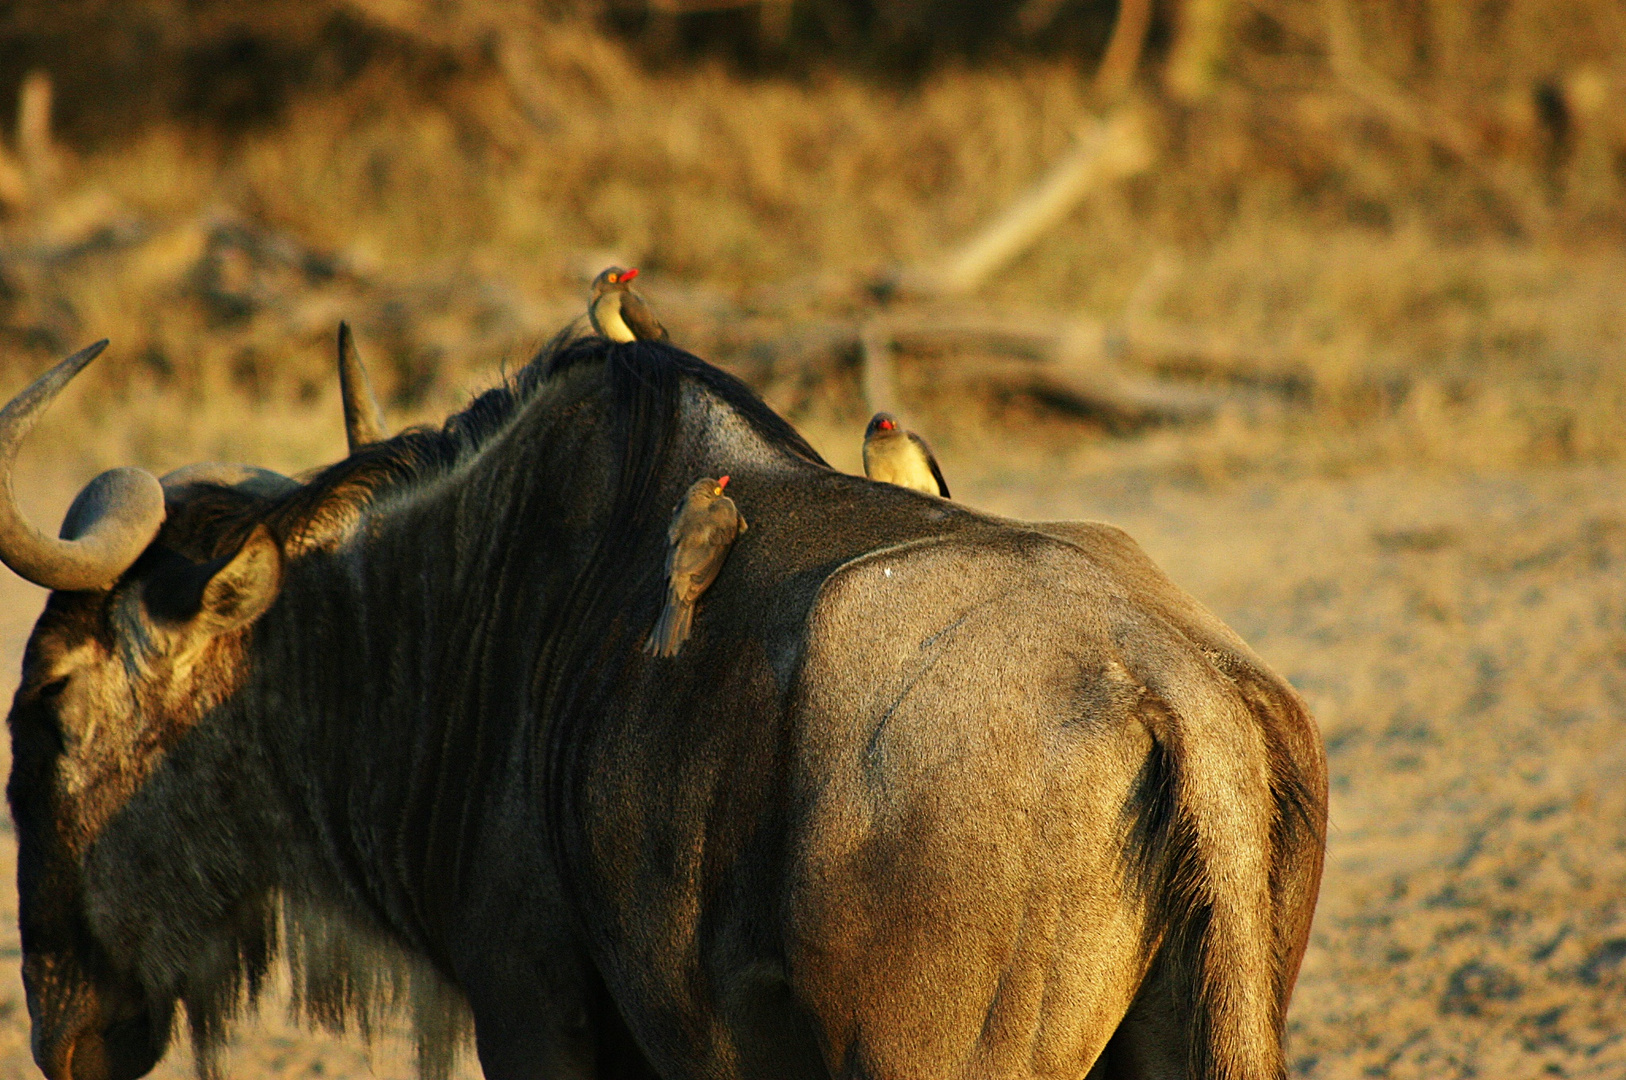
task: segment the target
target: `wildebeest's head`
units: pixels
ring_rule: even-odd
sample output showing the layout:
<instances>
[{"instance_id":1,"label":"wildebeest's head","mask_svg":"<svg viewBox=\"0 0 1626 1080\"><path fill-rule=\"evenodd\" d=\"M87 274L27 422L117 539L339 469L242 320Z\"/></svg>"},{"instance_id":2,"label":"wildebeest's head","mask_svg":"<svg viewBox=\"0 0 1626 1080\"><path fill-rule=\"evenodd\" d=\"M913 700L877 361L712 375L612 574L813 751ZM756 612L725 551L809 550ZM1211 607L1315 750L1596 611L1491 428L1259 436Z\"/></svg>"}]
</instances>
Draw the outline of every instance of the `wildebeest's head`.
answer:
<instances>
[{"instance_id":1,"label":"wildebeest's head","mask_svg":"<svg viewBox=\"0 0 1626 1080\"><path fill-rule=\"evenodd\" d=\"M231 688L236 650L244 631L276 598L283 564L279 546L264 526L209 528L208 513L190 494L258 500L294 487L294 482L259 469L195 466L159 479L138 469L117 469L93 480L70 507L58 540L44 536L23 518L10 493L11 466L23 436L60 388L101 350L98 344L61 363L0 412L0 559L22 576L54 591L30 640L9 719L15 757L8 791L19 842L18 878L24 978L38 1064L51 1079L114 1080L144 1075L164 1052L179 987L182 968L196 961L169 955L185 944L153 940L153 927L129 918L126 891L141 867L99 867L95 847L105 828L137 791L166 748ZM174 544L153 543L162 530Z\"/></svg>"}]
</instances>

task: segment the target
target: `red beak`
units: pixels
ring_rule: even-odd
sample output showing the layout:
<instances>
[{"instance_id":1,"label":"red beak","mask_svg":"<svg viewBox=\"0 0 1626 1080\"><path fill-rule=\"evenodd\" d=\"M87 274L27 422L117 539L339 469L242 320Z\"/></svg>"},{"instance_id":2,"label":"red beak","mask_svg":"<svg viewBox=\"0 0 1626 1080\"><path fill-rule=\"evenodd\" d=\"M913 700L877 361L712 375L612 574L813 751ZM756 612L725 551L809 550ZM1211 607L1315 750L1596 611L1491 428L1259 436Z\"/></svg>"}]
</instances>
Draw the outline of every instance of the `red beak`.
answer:
<instances>
[{"instance_id":1,"label":"red beak","mask_svg":"<svg viewBox=\"0 0 1626 1080\"><path fill-rule=\"evenodd\" d=\"M630 268L620 275L619 281L622 282L630 281L637 276L639 272L637 268Z\"/></svg>"},{"instance_id":2,"label":"red beak","mask_svg":"<svg viewBox=\"0 0 1626 1080\"><path fill-rule=\"evenodd\" d=\"M718 479L718 486L720 490L725 489L730 479L730 475L724 475Z\"/></svg>"}]
</instances>

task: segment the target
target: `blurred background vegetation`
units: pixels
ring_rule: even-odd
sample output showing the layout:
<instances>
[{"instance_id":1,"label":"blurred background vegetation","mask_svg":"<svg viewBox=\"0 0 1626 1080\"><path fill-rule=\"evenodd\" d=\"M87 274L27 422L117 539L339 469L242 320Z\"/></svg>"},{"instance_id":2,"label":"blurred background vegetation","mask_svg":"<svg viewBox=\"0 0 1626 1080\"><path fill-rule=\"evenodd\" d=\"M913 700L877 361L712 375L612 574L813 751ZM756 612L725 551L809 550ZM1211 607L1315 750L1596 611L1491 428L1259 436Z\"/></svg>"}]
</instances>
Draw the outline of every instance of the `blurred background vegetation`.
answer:
<instances>
[{"instance_id":1,"label":"blurred background vegetation","mask_svg":"<svg viewBox=\"0 0 1626 1080\"><path fill-rule=\"evenodd\" d=\"M1626 282L1626 9L1609 0L216 0L21 0L0 6L0 364L10 388L78 344L109 335L115 348L71 398L44 446L75 467L227 457L298 469L340 452L332 339L339 318L353 322L395 422L438 416L582 312L585 280L613 260L636 266L678 342L742 374L849 465L868 406L863 328L907 310L927 329L945 311L890 286L979 234L1068 156L1101 117L1129 123L1143 147L1139 164L1097 181L1008 261L953 299L973 333L892 339L894 398L957 459L1001 448L1211 479L1266 470L1344 472L1397 463L1475 468L1618 458L1626 444L1622 287ZM1087 328L1094 344L1061 367L1021 341L1048 328Z\"/></svg>"}]
</instances>

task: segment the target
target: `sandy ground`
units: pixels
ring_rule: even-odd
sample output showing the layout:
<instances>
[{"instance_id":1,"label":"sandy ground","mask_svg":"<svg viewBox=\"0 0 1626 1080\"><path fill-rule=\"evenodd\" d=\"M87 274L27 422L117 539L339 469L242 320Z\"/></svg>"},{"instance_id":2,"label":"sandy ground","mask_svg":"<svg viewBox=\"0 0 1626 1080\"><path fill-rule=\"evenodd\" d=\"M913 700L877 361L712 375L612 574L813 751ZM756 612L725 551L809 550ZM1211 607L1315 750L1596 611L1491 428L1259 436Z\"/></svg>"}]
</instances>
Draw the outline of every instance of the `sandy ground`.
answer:
<instances>
[{"instance_id":1,"label":"sandy ground","mask_svg":"<svg viewBox=\"0 0 1626 1080\"><path fill-rule=\"evenodd\" d=\"M1620 1077L1626 1068L1626 715L1626 469L1587 468L1471 476L1383 473L1351 479L1188 487L1127 472L1088 476L1040 467L992 467L949 461L957 492L970 504L1018 517L1107 519L1128 528L1176 580L1216 610L1305 694L1323 725L1334 783L1327 871L1313 938L1291 1015L1290 1052L1293 1075L1307 1077ZM290 1030L272 1004L231 1050L229 1075L278 1077L408 1077L411 1058L394 1042L369 1054L359 1042ZM17 965L14 896L8 883L0 902L0 1076L34 1077ZM0 573L0 666L8 693L40 593ZM154 1075L188 1076L186 1054L177 1050ZM0 851L9 883L14 855L8 827Z\"/></svg>"}]
</instances>

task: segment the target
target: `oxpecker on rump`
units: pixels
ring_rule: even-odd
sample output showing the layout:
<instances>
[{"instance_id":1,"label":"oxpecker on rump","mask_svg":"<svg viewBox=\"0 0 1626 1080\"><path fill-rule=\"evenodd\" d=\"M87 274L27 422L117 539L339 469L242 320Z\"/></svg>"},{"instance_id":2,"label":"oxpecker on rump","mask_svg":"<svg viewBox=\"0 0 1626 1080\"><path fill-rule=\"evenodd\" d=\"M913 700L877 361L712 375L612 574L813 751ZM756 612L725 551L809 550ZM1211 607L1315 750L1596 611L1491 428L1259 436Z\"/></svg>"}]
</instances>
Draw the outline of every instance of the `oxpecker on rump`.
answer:
<instances>
[{"instance_id":1,"label":"oxpecker on rump","mask_svg":"<svg viewBox=\"0 0 1626 1080\"><path fill-rule=\"evenodd\" d=\"M880 411L871 420L866 430L863 448L865 475L872 479L947 498L951 495L929 445L918 435L901 427L894 415Z\"/></svg>"}]
</instances>

